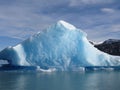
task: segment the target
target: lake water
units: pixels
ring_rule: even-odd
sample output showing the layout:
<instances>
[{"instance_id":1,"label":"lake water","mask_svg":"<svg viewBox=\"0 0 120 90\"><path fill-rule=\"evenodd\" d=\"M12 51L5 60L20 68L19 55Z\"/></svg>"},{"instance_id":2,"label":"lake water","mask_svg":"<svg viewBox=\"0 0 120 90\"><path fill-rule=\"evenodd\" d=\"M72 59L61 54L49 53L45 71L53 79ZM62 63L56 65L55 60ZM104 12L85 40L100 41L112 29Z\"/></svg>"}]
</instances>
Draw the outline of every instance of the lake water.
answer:
<instances>
[{"instance_id":1,"label":"lake water","mask_svg":"<svg viewBox=\"0 0 120 90\"><path fill-rule=\"evenodd\" d=\"M120 71L100 71L82 72L54 72L50 73L32 72L28 72L16 71L18 72L13 71L7 72L1 71L0 74L0 90L120 90Z\"/></svg>"}]
</instances>

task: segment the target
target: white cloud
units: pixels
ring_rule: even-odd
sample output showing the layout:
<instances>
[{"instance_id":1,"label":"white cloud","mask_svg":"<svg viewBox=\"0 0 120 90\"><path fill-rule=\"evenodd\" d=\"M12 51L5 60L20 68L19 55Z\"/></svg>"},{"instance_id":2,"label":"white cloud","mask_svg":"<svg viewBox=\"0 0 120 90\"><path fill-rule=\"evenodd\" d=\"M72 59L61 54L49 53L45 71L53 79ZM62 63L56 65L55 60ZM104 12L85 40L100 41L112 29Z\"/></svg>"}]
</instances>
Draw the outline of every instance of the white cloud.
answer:
<instances>
[{"instance_id":1,"label":"white cloud","mask_svg":"<svg viewBox=\"0 0 120 90\"><path fill-rule=\"evenodd\" d=\"M120 32L120 24L116 24L114 25L111 26L113 32Z\"/></svg>"},{"instance_id":2,"label":"white cloud","mask_svg":"<svg viewBox=\"0 0 120 90\"><path fill-rule=\"evenodd\" d=\"M44 29L44 28L48 26L46 25L50 24L49 22L53 20L55 20L46 15L39 13L41 14L34 13L33 7L27 7L13 6L15 5L11 6L12 5L8 6L10 8L6 8L6 6L0 6L0 20L1 18L0 25L0 36L7 36L12 37L23 38L28 35L28 36L34 34L34 33L39 31L40 30Z\"/></svg>"},{"instance_id":3,"label":"white cloud","mask_svg":"<svg viewBox=\"0 0 120 90\"><path fill-rule=\"evenodd\" d=\"M103 4L107 3L111 3L115 0L70 0L70 6L77 6L81 5L79 6L84 5L97 4Z\"/></svg>"},{"instance_id":4,"label":"white cloud","mask_svg":"<svg viewBox=\"0 0 120 90\"><path fill-rule=\"evenodd\" d=\"M101 11L107 13L114 13L116 11L114 9L110 8L102 8Z\"/></svg>"},{"instance_id":5,"label":"white cloud","mask_svg":"<svg viewBox=\"0 0 120 90\"><path fill-rule=\"evenodd\" d=\"M88 32L89 36L94 36L91 38L93 38L97 37L96 39L98 38L102 38L103 37L98 37L99 36L100 32L102 36L101 30L98 34L95 34L95 32L99 28L104 30L108 28L109 30L109 27L103 27L93 28L93 27L97 26L101 24L105 24L105 26L110 23L114 23L119 20L120 19L119 14L120 16L120 12L117 11L119 10L115 10L111 8L102 8L101 11L104 12L111 13L116 12L113 14L104 14L100 12L98 12L98 9L94 8L96 10L94 10L95 12L93 14L92 10L85 9L82 11L79 10L73 13L74 10L71 7L78 6L85 5L89 7L88 5L92 5L96 7L98 6L96 5L100 5L105 7L106 5L106 4L110 4L116 0L56 0L50 0L48 3L48 0L21 0L16 2L15 2L11 4L5 5L0 5L0 36L6 36L18 38L24 38L24 36L28 36L33 34L44 28L49 27L47 26L51 24L57 22L57 20L62 19L72 23L73 24L77 27L83 28L83 30L87 28L91 29L92 32L93 31L93 35ZM45 10L51 8L51 7L57 9L54 11L53 9L53 15L48 12L49 13L44 13ZM59 14L60 9L64 7L66 10L66 12L61 14L60 12ZM118 31L119 29L119 25L115 26L112 26L113 29L114 27L114 31ZM85 13L84 12L84 11L88 12L87 14ZM68 4L71 6L70 8L69 6L68 8ZM67 13L67 9L69 12L71 13ZM108 5L108 7L112 7L109 5ZM115 4L114 4L115 7L117 5ZM60 3L61 5L59 8ZM56 6L57 6L59 7L55 7ZM80 8L79 6L78 9ZM112 6L113 8L113 4ZM81 14L82 13L84 14Z\"/></svg>"},{"instance_id":6,"label":"white cloud","mask_svg":"<svg viewBox=\"0 0 120 90\"><path fill-rule=\"evenodd\" d=\"M86 29L85 32L89 33L88 34L88 39L99 42L102 41L109 39L116 39L114 38L119 39L120 37L119 38L120 32L120 24L110 24L106 25L101 25L94 27Z\"/></svg>"}]
</instances>

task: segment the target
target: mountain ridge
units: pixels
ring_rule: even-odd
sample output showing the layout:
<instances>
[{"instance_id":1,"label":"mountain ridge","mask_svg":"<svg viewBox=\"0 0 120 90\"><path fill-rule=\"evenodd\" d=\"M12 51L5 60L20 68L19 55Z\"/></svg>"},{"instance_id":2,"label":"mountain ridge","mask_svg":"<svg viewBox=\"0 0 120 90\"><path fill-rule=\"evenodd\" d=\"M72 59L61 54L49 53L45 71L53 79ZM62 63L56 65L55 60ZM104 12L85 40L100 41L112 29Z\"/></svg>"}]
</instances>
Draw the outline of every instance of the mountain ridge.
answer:
<instances>
[{"instance_id":1,"label":"mountain ridge","mask_svg":"<svg viewBox=\"0 0 120 90\"><path fill-rule=\"evenodd\" d=\"M107 39L109 40L105 40L104 42L98 44L94 44L92 41L92 43L95 47L104 52L112 55L120 56L120 39Z\"/></svg>"}]
</instances>

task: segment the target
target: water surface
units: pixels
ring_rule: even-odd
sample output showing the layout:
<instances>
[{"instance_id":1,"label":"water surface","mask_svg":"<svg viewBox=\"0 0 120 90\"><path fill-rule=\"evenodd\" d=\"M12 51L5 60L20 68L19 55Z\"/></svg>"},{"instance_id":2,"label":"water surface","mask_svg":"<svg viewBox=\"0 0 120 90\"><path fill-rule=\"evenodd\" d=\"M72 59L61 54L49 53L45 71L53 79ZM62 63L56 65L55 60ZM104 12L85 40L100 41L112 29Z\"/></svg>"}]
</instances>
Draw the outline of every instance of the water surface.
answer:
<instances>
[{"instance_id":1,"label":"water surface","mask_svg":"<svg viewBox=\"0 0 120 90\"><path fill-rule=\"evenodd\" d=\"M0 73L0 90L120 90L120 71L101 71L83 72L55 72L49 73L33 72L29 71L31 72L13 71L8 72L2 71Z\"/></svg>"}]
</instances>

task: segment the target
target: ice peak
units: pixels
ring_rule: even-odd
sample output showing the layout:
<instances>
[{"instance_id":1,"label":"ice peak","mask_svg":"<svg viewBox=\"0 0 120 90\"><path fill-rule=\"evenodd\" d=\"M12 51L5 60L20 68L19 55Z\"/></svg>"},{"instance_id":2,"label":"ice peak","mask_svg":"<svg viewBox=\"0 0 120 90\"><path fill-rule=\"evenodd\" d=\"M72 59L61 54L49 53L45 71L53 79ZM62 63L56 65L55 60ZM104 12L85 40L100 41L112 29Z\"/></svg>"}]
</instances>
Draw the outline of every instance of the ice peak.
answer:
<instances>
[{"instance_id":1,"label":"ice peak","mask_svg":"<svg viewBox=\"0 0 120 90\"><path fill-rule=\"evenodd\" d=\"M58 25L59 24L63 26L68 29L73 30L77 29L76 28L76 27L69 23L62 20L58 21Z\"/></svg>"}]
</instances>

